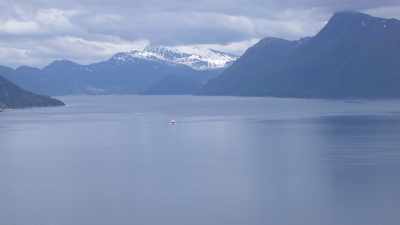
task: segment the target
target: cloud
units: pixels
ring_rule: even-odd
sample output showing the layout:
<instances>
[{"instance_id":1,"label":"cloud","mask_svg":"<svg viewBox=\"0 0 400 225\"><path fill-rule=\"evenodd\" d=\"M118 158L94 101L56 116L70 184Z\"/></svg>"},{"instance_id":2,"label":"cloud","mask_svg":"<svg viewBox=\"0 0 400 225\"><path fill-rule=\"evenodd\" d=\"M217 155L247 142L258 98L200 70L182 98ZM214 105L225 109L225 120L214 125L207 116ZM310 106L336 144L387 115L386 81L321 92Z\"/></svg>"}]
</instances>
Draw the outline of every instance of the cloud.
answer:
<instances>
[{"instance_id":1,"label":"cloud","mask_svg":"<svg viewBox=\"0 0 400 225\"><path fill-rule=\"evenodd\" d=\"M33 19L44 28L47 32L52 31L73 31L76 29L74 24L71 23L70 18L74 16L75 15L79 14L79 12L71 10L72 11L66 11L58 9L52 8L48 9L46 9L38 10L34 18Z\"/></svg>"},{"instance_id":2,"label":"cloud","mask_svg":"<svg viewBox=\"0 0 400 225\"><path fill-rule=\"evenodd\" d=\"M30 58L29 55L28 51L25 49L21 49L10 47L0 47L0 58L5 65L24 64L30 64L34 63L31 61L34 60Z\"/></svg>"},{"instance_id":3,"label":"cloud","mask_svg":"<svg viewBox=\"0 0 400 225\"><path fill-rule=\"evenodd\" d=\"M25 13L19 8L15 8L15 14L18 15L13 18L0 18L0 35L3 36L9 35L18 37L27 36L27 37L35 35L51 35L68 34L66 33L74 34L78 33L82 28L77 24L73 24L70 20L73 16L79 15L79 12L71 10L67 11L53 8L45 9L40 9L31 14L29 12Z\"/></svg>"},{"instance_id":4,"label":"cloud","mask_svg":"<svg viewBox=\"0 0 400 225\"><path fill-rule=\"evenodd\" d=\"M20 21L13 19L9 19L4 21L0 21L0 33L10 34L15 35L26 34L30 34L38 32L40 29L39 25L34 22L30 21Z\"/></svg>"},{"instance_id":5,"label":"cloud","mask_svg":"<svg viewBox=\"0 0 400 225\"><path fill-rule=\"evenodd\" d=\"M136 49L142 49L150 43L145 40L140 40L132 42L118 39L111 38L107 40L95 41L87 40L77 37L67 36L65 37L60 37L52 39L46 41L46 46L52 53L51 55L60 57L61 58L66 56L72 59L77 58L75 59L83 58L87 59L88 63L107 57L117 52L121 52L128 51ZM63 55L58 55L57 52L63 52Z\"/></svg>"},{"instance_id":6,"label":"cloud","mask_svg":"<svg viewBox=\"0 0 400 225\"><path fill-rule=\"evenodd\" d=\"M44 38L40 38L40 41L27 39L15 41L0 42L0 59L4 65L15 67L22 65L27 65L41 67L54 60L61 59L67 59L79 62L85 64L96 62L106 58L117 52L129 51L135 49L142 49L150 43L146 40L130 41L112 38L104 38L96 41L83 39L84 38L69 36L59 36L61 37Z\"/></svg>"},{"instance_id":7,"label":"cloud","mask_svg":"<svg viewBox=\"0 0 400 225\"><path fill-rule=\"evenodd\" d=\"M238 42L234 42L223 44L202 44L188 45L174 46L178 49L180 49L186 52L190 52L190 49L194 48L195 49L212 49L228 53L239 56L244 53L244 51L259 41L259 39L250 39L252 40L247 40Z\"/></svg>"},{"instance_id":8,"label":"cloud","mask_svg":"<svg viewBox=\"0 0 400 225\"><path fill-rule=\"evenodd\" d=\"M374 8L366 11L366 12L376 16L384 17L389 18L399 18L400 20L400 6L396 6L398 7L384 7Z\"/></svg>"}]
</instances>

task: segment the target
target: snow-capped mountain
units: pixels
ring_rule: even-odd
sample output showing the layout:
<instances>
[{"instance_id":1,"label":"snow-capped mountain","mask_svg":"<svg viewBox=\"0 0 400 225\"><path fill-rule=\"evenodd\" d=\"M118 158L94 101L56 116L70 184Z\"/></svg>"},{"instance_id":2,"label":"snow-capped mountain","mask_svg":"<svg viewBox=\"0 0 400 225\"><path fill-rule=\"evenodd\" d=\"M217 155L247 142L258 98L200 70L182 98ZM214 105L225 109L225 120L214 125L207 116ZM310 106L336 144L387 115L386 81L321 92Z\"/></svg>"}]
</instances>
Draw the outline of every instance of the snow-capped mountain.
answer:
<instances>
[{"instance_id":1,"label":"snow-capped mountain","mask_svg":"<svg viewBox=\"0 0 400 225\"><path fill-rule=\"evenodd\" d=\"M233 55L211 49L204 49L192 47L168 47L160 46L158 47L147 47L142 50L136 50L128 52L116 54L112 59L121 62L126 62L133 61L136 59L141 59L165 62L172 64L180 64L188 66L196 70L208 70L219 69L224 68L234 62L238 57Z\"/></svg>"}]
</instances>

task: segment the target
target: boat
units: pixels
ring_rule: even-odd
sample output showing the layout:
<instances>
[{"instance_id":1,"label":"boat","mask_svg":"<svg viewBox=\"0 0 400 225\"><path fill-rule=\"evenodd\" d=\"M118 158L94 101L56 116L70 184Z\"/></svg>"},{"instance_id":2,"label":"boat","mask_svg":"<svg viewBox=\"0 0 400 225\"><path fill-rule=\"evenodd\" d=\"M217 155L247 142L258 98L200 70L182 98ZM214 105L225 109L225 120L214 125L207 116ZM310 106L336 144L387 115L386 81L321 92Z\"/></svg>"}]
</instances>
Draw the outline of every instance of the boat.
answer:
<instances>
[{"instance_id":1,"label":"boat","mask_svg":"<svg viewBox=\"0 0 400 225\"><path fill-rule=\"evenodd\" d=\"M175 125L176 123L176 121L174 120L170 120L168 123L171 125Z\"/></svg>"}]
</instances>

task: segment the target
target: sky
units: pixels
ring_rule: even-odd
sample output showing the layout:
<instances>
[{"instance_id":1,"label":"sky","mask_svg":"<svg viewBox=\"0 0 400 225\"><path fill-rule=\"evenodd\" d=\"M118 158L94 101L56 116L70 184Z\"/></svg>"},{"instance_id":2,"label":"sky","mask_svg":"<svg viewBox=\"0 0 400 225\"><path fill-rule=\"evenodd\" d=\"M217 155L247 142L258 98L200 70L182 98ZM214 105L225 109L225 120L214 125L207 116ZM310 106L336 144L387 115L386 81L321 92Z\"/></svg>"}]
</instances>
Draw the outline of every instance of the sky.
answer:
<instances>
[{"instance_id":1,"label":"sky","mask_svg":"<svg viewBox=\"0 0 400 225\"><path fill-rule=\"evenodd\" d=\"M104 60L116 53L144 48L148 45L181 46L191 46L201 48L211 48L239 55L263 37L277 37L291 40L314 35L324 26L334 12L346 10L355 10L368 13L377 16L400 19L400 0L195 0L58 0L0 0L0 65L15 67L23 65L42 67L54 60L61 59L66 59L85 64Z\"/></svg>"}]
</instances>

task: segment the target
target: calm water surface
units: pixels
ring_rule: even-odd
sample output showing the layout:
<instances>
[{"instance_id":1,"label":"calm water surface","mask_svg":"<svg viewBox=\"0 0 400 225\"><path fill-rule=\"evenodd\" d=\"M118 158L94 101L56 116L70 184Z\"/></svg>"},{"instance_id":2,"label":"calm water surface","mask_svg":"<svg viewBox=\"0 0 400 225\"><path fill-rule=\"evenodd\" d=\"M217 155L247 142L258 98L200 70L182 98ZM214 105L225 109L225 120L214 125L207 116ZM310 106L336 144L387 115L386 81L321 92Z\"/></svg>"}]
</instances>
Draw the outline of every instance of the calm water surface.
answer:
<instances>
[{"instance_id":1,"label":"calm water surface","mask_svg":"<svg viewBox=\"0 0 400 225\"><path fill-rule=\"evenodd\" d=\"M19 110L0 113L0 225L294 225L373 225L400 224L400 101L335 101L257 98L165 96L77 96L61 98L67 103L68 107ZM176 125L167 124L170 119L178 120Z\"/></svg>"}]
</instances>

